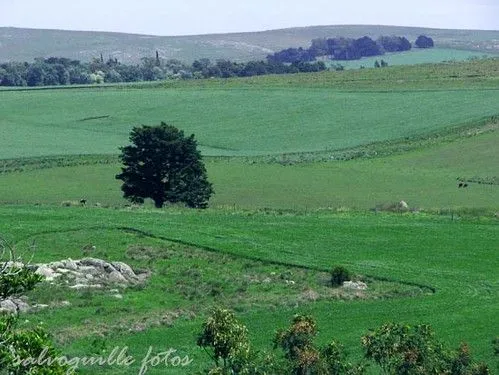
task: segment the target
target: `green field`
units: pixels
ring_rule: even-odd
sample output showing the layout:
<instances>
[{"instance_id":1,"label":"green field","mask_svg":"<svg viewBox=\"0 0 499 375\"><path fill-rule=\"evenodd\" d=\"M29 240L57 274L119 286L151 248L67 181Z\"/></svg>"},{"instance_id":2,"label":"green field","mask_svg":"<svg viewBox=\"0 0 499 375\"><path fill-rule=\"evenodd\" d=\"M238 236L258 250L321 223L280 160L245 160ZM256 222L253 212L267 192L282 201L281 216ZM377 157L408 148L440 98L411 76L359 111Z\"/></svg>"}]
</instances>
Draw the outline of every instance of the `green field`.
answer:
<instances>
[{"instance_id":1,"label":"green field","mask_svg":"<svg viewBox=\"0 0 499 375\"><path fill-rule=\"evenodd\" d=\"M72 208L13 206L1 209L0 230L19 242L17 247L34 240L37 245L35 262L68 258L79 259L86 244L93 244L97 249L93 256L109 259L121 259L134 265L151 269L154 276L144 290L124 290L124 299L116 301L100 293L91 294L55 291L48 294L38 291L45 301L69 299L73 307L51 310L28 316L32 322L41 321L51 330L66 352L71 355L92 354L95 349L96 337L109 348L119 345L128 345L131 352L140 357L150 344L159 350L172 346L195 358L195 368L202 367L208 360L204 353L193 344L203 318L205 308L215 303L224 303L236 309L240 318L248 325L253 343L263 349L271 349L271 333L279 327L283 327L296 312L312 313L319 321L321 343L335 337L345 343L353 355L360 356L359 336L369 329L387 321L431 323L448 345L456 346L463 340L469 342L473 351L479 358L493 363L490 342L496 332L495 316L497 311L497 248L498 224L490 220L452 220L447 216L367 214L334 214L284 215L216 210L193 212L173 210L169 212L112 210L93 208ZM171 242L185 241L198 246L207 246L218 253L220 261L227 264L218 269L217 280L221 280L226 296L231 294L230 275L220 271L226 266L242 275L256 272L245 259L249 258L287 263L293 278L298 276L291 263L326 271L334 264L343 264L360 274L413 282L436 288L436 294L418 296L346 301L325 299L307 303L289 304L281 300L273 302L271 295L278 293L279 286L258 292L260 302L247 298L245 304L231 302L222 296L185 299L179 287L169 290L176 267L170 251L181 253L181 248ZM159 258L152 263L131 260L130 244L158 247L157 257L166 255L166 260ZM171 327L154 324L154 320L171 311L180 311L181 315ZM209 284L213 278L210 266L201 267L203 277L200 282ZM282 266L267 264L262 270L267 276L273 271L279 272ZM145 231L150 238L124 230L120 226ZM125 373L109 367L104 373ZM236 259L225 259L223 254L234 254ZM145 323L147 330L133 329ZM183 276L174 280L188 280Z\"/></svg>"},{"instance_id":2,"label":"green field","mask_svg":"<svg viewBox=\"0 0 499 375\"><path fill-rule=\"evenodd\" d=\"M326 151L349 148L368 143L411 137L447 129L498 114L499 91L497 87L498 59L490 59L476 62L460 70L451 66L447 71L451 79L439 81L439 90L414 88L425 83L409 80L410 75L421 75L429 71L429 81L435 83L431 65L424 68L389 69L377 76L375 72L358 73L352 72L305 75L259 77L247 80L216 81L208 87L203 87L205 81L180 83L169 87L142 86L147 90L127 87L84 88L78 89L0 91L0 128L4 146L0 151L0 158L9 158L52 155L117 153L119 147L126 143L131 126L143 124L152 125L164 121L195 134L205 155L224 155L237 156ZM278 87L276 83L287 83L289 87ZM399 77L406 77L407 81L399 81ZM385 91L388 86L395 86L392 90ZM456 91L459 84L466 86ZM376 82L373 77L382 78ZM366 89L358 84L370 87Z\"/></svg>"},{"instance_id":3,"label":"green field","mask_svg":"<svg viewBox=\"0 0 499 375\"><path fill-rule=\"evenodd\" d=\"M405 200L414 208L438 209L443 208L479 208L499 211L499 191L495 185L481 185L475 184L466 190L457 189L457 177L497 176L497 162L499 133L495 131L489 133L438 146L387 157L367 160L353 160L346 162L308 162L295 165L282 165L278 163L260 162L253 165L251 161L237 160L218 160L208 159L207 170L216 192L211 206L225 206L252 209L258 208L299 209L337 208L368 209L384 204ZM113 178L121 170L117 162L108 164L95 164L30 170L22 173L9 173L0 177L0 203L14 204L60 204L65 201L77 201L84 197L92 204L98 203L108 206L125 205L126 201L122 198L119 182Z\"/></svg>"},{"instance_id":4,"label":"green field","mask_svg":"<svg viewBox=\"0 0 499 375\"><path fill-rule=\"evenodd\" d=\"M479 58L497 56L497 54L476 51L462 50L443 48L434 48L432 49L413 49L409 51L396 53L386 53L386 55L363 58L359 60L341 61L328 61L328 65L334 65L338 64L343 65L346 69L373 68L376 61L380 62L382 60L388 63L389 66L400 65L408 65L434 63L453 61L462 61Z\"/></svg>"},{"instance_id":5,"label":"green field","mask_svg":"<svg viewBox=\"0 0 499 375\"><path fill-rule=\"evenodd\" d=\"M96 87L31 90L0 90L0 234L21 250L35 242L34 263L89 256L122 261L152 274L145 286L119 290L124 299L111 298L108 291L76 291L44 283L28 295L31 301L50 304L68 300L72 305L24 315L26 328L42 321L65 354L82 357L125 345L140 360L151 344L157 352L173 347L195 360L189 369L151 369L150 374L191 374L206 368L210 359L194 342L211 305L229 306L248 327L254 348L271 351L274 330L286 327L295 313L310 313L318 319L321 344L337 337L357 360L362 357L359 336L385 322L430 323L445 343L455 348L463 341L469 342L473 356L489 363L493 370L497 364L490 341L497 336L498 276L499 203L498 174L499 60L489 59L469 62L296 75ZM190 210L175 205L155 210L149 202L141 207L126 204L115 176L119 171L118 148L126 143L131 126L166 121L196 135L216 192L207 210ZM334 265L344 265L370 285L366 295L338 294L323 282ZM130 369L115 367L86 367L81 373L138 374L140 362ZM408 212L386 212L402 199L409 204ZM467 188L457 188L458 178L474 179ZM379 374L378 368L371 367L369 374ZM319 297L309 298L312 289ZM293 287L283 281L293 279ZM88 199L85 207L78 201Z\"/></svg>"}]
</instances>

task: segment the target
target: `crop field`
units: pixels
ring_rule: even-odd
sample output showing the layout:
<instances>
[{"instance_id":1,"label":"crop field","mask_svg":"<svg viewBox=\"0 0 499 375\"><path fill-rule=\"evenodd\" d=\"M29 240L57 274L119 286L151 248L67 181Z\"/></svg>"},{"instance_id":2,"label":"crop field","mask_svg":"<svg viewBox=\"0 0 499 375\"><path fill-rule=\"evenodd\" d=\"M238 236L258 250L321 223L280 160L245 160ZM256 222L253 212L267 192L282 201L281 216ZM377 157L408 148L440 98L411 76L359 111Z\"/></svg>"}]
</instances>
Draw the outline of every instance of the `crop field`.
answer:
<instances>
[{"instance_id":1,"label":"crop field","mask_svg":"<svg viewBox=\"0 0 499 375\"><path fill-rule=\"evenodd\" d=\"M320 344L338 338L356 360L363 358L360 336L386 322L429 323L444 342L455 349L463 341L469 343L473 355L495 369L497 362L491 343L497 335L499 221L499 166L499 60L486 60L325 73L94 87L30 90L0 90L0 235L22 252L34 244L33 263L90 257L124 262L149 277L144 284L112 289L78 290L45 281L26 296L30 302L49 305L45 310L23 314L23 328L42 323L64 354L77 357L109 353L115 346L127 346L134 358L143 358L151 345L158 352L172 347L194 360L188 368L151 368L148 374L192 374L207 368L211 360L195 341L210 308L216 305L230 307L248 328L253 347L271 352L274 331L287 326L295 313L309 313L318 320ZM175 205L156 210L150 202L140 207L123 200L116 174L120 172L119 147L127 144L130 128L141 124L156 125L162 120L196 135L215 193L207 210L192 210ZM369 286L361 294L328 286L329 271L338 264L346 267ZM140 361L129 368L117 366L85 366L81 374L138 374ZM405 212L395 208L402 199L410 206ZM458 188L458 181L469 181L467 188ZM370 375L380 371L371 365Z\"/></svg>"},{"instance_id":2,"label":"crop field","mask_svg":"<svg viewBox=\"0 0 499 375\"><path fill-rule=\"evenodd\" d=\"M319 337L324 343L334 336L346 344L351 352L360 357L359 336L370 328L386 321L425 322L433 325L446 342L456 347L462 339L469 342L473 351L482 359L492 361L490 342L494 335L497 300L497 223L490 219L453 221L447 216L368 214L334 214L286 215L216 210L202 212L137 210L109 210L100 208L11 206L2 208L0 230L17 240L19 249L34 240L37 246L34 262L68 258L78 259L89 254L84 252L90 243L96 247L91 256L113 260L120 259L137 267L150 269L153 275L144 289L125 289L122 300L111 299L106 292L74 292L42 286L30 296L45 303L69 300L72 307L43 311L29 317L32 323L42 321L69 355L91 354L97 349L110 349L117 345L126 345L140 358L150 344L157 348L174 347L195 359L195 366L203 367L207 360L203 351L193 344L207 307L221 303L234 309L250 330L253 343L263 349L271 350L271 332L286 325L294 313L302 312L311 313L317 317L321 328ZM404 286L380 286L380 296L348 298L320 297L314 301L303 299L304 292L310 289L320 291L315 270L326 272L333 264L344 264L359 274L418 284L435 288L435 293ZM252 284L246 287L239 285L249 274L256 278L275 277L268 285ZM283 272L296 283L293 287L286 286L280 276ZM115 368L107 368L105 373L124 373ZM210 252L192 248L210 248ZM210 260L213 250L218 257ZM292 265L306 266L297 270ZM88 374L100 369L90 368Z\"/></svg>"},{"instance_id":3,"label":"crop field","mask_svg":"<svg viewBox=\"0 0 499 375\"><path fill-rule=\"evenodd\" d=\"M213 86L205 88L194 85L190 87L134 89L108 87L101 89L88 88L59 90L0 91L1 133L4 145L0 151L0 158L9 158L52 155L117 153L119 147L126 143L131 126L143 124L152 125L164 121L195 134L205 155L223 155L238 156L325 151L349 148L368 143L416 136L464 124L498 114L499 90L487 87L455 90L455 82L444 83L440 90L409 90L411 85L391 79L391 83L400 86L396 90L377 92L356 89L348 92L335 90L335 81L339 75L344 79L370 80L372 73L350 75L335 73L318 74L313 78L332 83L327 87L300 87L300 77L277 77L281 82L292 81L289 88L255 86L259 81L254 79L251 89L232 84L227 88ZM472 67L468 72L481 78L480 66L497 69L497 60L477 62L478 75ZM489 78L485 83L498 84ZM268 81L265 76L261 83L265 85Z\"/></svg>"},{"instance_id":4,"label":"crop field","mask_svg":"<svg viewBox=\"0 0 499 375\"><path fill-rule=\"evenodd\" d=\"M338 63L342 65L347 69L372 68L376 61L380 61L383 60L389 64L389 66L400 65L411 65L418 64L437 63L453 61L461 61L479 58L496 56L498 55L484 52L473 51L442 48L434 48L432 49L413 49L410 51L394 53L386 53L385 55L365 58L359 60L341 61L328 61L329 65L333 65Z\"/></svg>"}]
</instances>

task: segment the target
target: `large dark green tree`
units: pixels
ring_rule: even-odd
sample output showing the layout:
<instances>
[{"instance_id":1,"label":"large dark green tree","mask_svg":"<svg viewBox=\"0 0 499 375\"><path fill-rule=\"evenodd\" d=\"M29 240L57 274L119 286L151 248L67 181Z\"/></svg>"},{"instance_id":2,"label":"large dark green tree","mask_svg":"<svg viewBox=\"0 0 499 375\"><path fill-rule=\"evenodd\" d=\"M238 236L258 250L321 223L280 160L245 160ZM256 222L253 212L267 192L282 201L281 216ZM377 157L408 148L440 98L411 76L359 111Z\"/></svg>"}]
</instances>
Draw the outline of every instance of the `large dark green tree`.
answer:
<instances>
[{"instance_id":1,"label":"large dark green tree","mask_svg":"<svg viewBox=\"0 0 499 375\"><path fill-rule=\"evenodd\" d=\"M163 122L158 126L148 126L134 127L130 135L130 145L121 148L122 153L120 157L124 165L120 174L115 177L123 181L122 189L124 197L135 203L143 203L145 198L151 198L154 202L156 207L161 208L166 202L175 203L181 202L192 208L206 208L210 197L213 192L212 184L208 182L206 170L200 153L197 149L197 144L193 134L188 137L184 136L184 132Z\"/></svg>"}]
</instances>

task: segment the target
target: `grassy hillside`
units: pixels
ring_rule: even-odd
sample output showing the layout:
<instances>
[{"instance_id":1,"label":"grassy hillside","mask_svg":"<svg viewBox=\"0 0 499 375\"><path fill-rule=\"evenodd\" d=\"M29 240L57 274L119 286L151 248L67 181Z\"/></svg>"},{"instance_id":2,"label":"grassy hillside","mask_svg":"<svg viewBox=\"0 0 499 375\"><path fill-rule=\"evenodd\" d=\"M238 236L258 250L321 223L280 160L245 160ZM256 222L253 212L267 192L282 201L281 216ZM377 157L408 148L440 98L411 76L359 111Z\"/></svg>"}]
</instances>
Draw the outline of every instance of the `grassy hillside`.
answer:
<instances>
[{"instance_id":1,"label":"grassy hillside","mask_svg":"<svg viewBox=\"0 0 499 375\"><path fill-rule=\"evenodd\" d=\"M110 56L124 62L138 62L141 57L152 56L157 49L163 58L175 58L189 62L199 58L242 60L261 59L274 51L297 46L308 47L312 38L335 37L339 36L350 37L359 37L367 35L376 38L381 35L403 35L413 42L421 33L433 37L438 48L464 49L485 52L499 52L497 41L499 37L499 31L427 29L423 28L386 26L346 25L348 26L320 26L264 31L260 32L187 36L156 36L97 32L0 28L0 61L30 61L37 57L60 56L87 61L102 54L106 57Z\"/></svg>"},{"instance_id":2,"label":"grassy hillside","mask_svg":"<svg viewBox=\"0 0 499 375\"><path fill-rule=\"evenodd\" d=\"M146 285L118 289L119 297L106 288L80 291L46 283L28 294L29 301L53 306L39 312L21 315L23 328L42 322L66 355L79 357L107 353L117 346L126 346L137 361L130 369L118 366L86 366L82 374L138 374L142 359L151 345L155 353L173 348L195 360L188 369L156 367L147 373L193 374L207 367L210 358L194 342L209 309L215 305L228 306L248 326L253 347L270 351L275 330L286 327L295 313L310 313L318 319L320 344L337 338L357 360L362 357L359 336L385 322L430 323L439 337L452 348L466 340L474 356L495 368L497 361L490 342L497 335L498 265L497 251L499 198L497 161L499 157L499 64L497 58L463 63L411 66L224 80L174 81L115 86L0 90L0 233L20 251L35 243L34 263L89 256L128 263L138 270L151 272ZM173 206L155 210L148 201L143 207L125 206L115 174L119 172L118 147L125 144L132 125L155 124L164 120L196 134L204 154L209 178L216 192L207 210L191 210ZM328 272L335 265L344 265L369 284L368 292L348 294L327 286ZM458 188L457 177L489 182ZM410 205L407 212L386 212L403 199ZM368 374L381 373L373 366ZM88 199L85 207L78 201Z\"/></svg>"},{"instance_id":3,"label":"grassy hillside","mask_svg":"<svg viewBox=\"0 0 499 375\"><path fill-rule=\"evenodd\" d=\"M154 86L133 86L52 90L26 90L0 91L0 111L5 114L0 120L5 145L0 151L0 158L9 158L51 155L117 153L118 148L126 143L131 126L142 124L155 124L165 121L195 134L205 155L247 156L301 152L331 151L359 146L367 143L384 141L436 132L498 114L499 91L498 87L499 65L495 59L465 64L384 69L377 71L310 74L286 76L269 76L246 79L184 82ZM421 81L414 81L412 77L424 77ZM429 90L430 84L440 90Z\"/></svg>"},{"instance_id":4,"label":"grassy hillside","mask_svg":"<svg viewBox=\"0 0 499 375\"><path fill-rule=\"evenodd\" d=\"M467 189L458 189L456 178L461 177L488 177L497 176L497 169L499 133L496 128L493 132L388 157L344 162L316 162L293 165L283 165L276 163L253 163L241 160L207 160L208 173L216 192L211 203L213 207L232 207L250 209L264 208L310 210L326 207L368 209L406 200L412 208L434 209L449 208L479 208L486 212L499 210L499 190L496 185L485 185L473 184ZM84 197L92 205L97 203L107 206L122 206L126 203L121 194L119 181L113 178L120 170L120 163L98 164L91 163L86 165L37 169L0 175L0 204L46 204L59 205L65 201L77 201Z\"/></svg>"},{"instance_id":5,"label":"grassy hillside","mask_svg":"<svg viewBox=\"0 0 499 375\"><path fill-rule=\"evenodd\" d=\"M47 286L52 293L35 292L30 296L48 302L70 300L72 307L47 310L27 316L31 325L42 320L68 355L81 356L112 349L117 345L128 345L131 354L141 359L151 344L156 352L172 347L195 359L191 369L168 369L173 374L192 373L205 366L209 360L204 352L195 346L195 339L208 307L217 303L236 308L238 315L249 328L252 342L259 349L271 350L271 336L276 329L286 326L294 313L310 313L317 317L320 329L319 341L324 344L334 337L342 342L354 356L361 357L359 337L369 329L388 321L433 324L438 336L455 348L462 341L468 342L475 356L494 365L490 341L494 337L497 294L497 259L495 255L499 225L489 220L471 221L421 215L328 214L280 215L247 212L171 210L167 212L140 210L136 212L90 208L2 207L0 211L0 231L17 240L18 247L35 240L37 250L34 262L68 258L79 259L90 243L96 247L92 256L123 260L137 267L149 269L153 273L146 287L123 290L123 299L110 298L105 291L88 293ZM298 297L309 287L319 290L313 281L300 282L302 271L311 276L315 269L327 271L334 264L343 264L359 274L427 285L435 288L435 294L347 300L322 298L314 303ZM297 282L295 287L287 287L278 278L265 285L255 296L252 292L259 284L239 290L240 302L232 299L234 284L247 277L273 277L271 272L278 275L282 272ZM117 366L87 368L86 373L124 374L126 370ZM221 294L184 294L216 285L223 290ZM214 256L195 248L209 247ZM150 373L164 373L164 368L157 368ZM291 265L302 265L305 270L298 271ZM214 279L213 272L214 263L219 265ZM281 261L281 267L268 262ZM273 301L272 295L284 297ZM264 262L259 265L249 258Z\"/></svg>"}]
</instances>

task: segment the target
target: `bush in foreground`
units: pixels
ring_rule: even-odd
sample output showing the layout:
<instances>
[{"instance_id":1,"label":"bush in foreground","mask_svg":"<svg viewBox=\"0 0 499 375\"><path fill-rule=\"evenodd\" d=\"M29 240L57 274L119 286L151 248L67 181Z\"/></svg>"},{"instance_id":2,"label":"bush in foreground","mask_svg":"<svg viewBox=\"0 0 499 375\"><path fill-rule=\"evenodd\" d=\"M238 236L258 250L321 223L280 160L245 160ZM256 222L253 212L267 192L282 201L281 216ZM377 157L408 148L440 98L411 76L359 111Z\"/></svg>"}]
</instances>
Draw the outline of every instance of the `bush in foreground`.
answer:
<instances>
[{"instance_id":1,"label":"bush in foreground","mask_svg":"<svg viewBox=\"0 0 499 375\"><path fill-rule=\"evenodd\" d=\"M246 327L236 319L230 311L216 308L203 327L203 331L198 340L198 345L205 347L215 360L215 366L207 372L212 375L227 375L232 374L253 375L362 375L366 373L366 363L351 363L342 345L334 340L324 347L316 346L315 341L318 332L317 323L313 317L305 315L295 315L289 327L278 331L273 339L274 349L281 349L283 354L250 351ZM425 375L429 374L452 375L489 375L490 371L487 365L474 361L467 345L463 343L457 350L449 350L436 338L433 329L427 325L411 326L393 323L389 323L369 332L360 339L365 352L365 358L378 366L383 374L392 375ZM223 364L218 360L223 358Z\"/></svg>"},{"instance_id":2,"label":"bush in foreground","mask_svg":"<svg viewBox=\"0 0 499 375\"><path fill-rule=\"evenodd\" d=\"M52 375L73 374L72 369L66 364L60 364L56 361L50 363L37 360L41 358L56 358L61 354L52 344L48 333L40 327L32 329L21 329L17 326L19 321L16 315L6 313L0 316L0 374L9 374ZM21 257L16 256L14 249L5 241L0 238L0 300L19 295L33 289L42 277L36 274L22 263Z\"/></svg>"}]
</instances>

